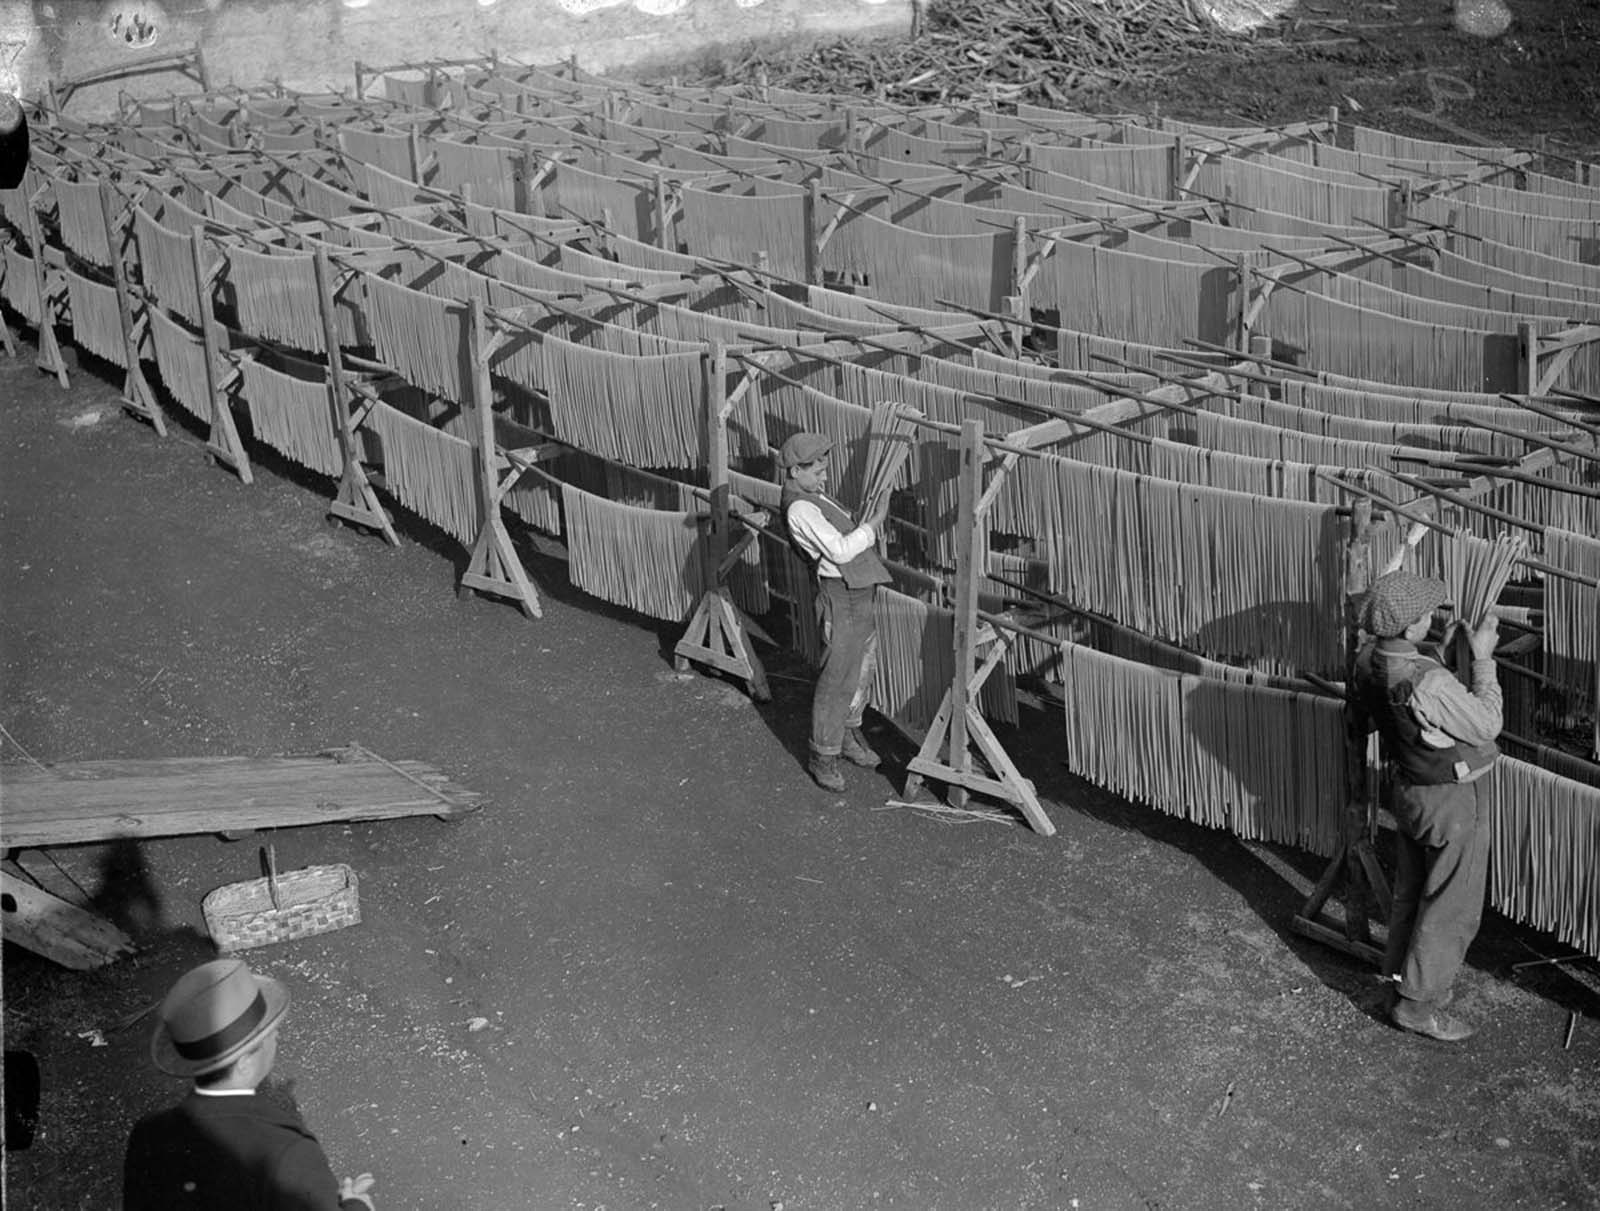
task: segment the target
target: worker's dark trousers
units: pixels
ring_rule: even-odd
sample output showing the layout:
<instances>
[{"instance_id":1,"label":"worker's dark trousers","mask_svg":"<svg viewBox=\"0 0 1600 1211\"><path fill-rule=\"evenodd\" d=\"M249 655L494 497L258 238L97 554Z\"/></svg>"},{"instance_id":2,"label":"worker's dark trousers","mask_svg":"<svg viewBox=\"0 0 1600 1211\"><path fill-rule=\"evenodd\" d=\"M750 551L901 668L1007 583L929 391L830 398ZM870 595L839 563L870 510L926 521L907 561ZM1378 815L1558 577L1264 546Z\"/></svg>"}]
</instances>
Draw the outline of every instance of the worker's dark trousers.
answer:
<instances>
[{"instance_id":1,"label":"worker's dark trousers","mask_svg":"<svg viewBox=\"0 0 1600 1211\"><path fill-rule=\"evenodd\" d=\"M1400 975L1399 995L1427 1006L1441 1006L1448 998L1467 949L1479 928L1484 903L1489 839L1488 809L1481 779L1475 783L1421 786L1397 783L1390 801L1397 826L1397 866L1384 967L1385 976Z\"/></svg>"},{"instance_id":2,"label":"worker's dark trousers","mask_svg":"<svg viewBox=\"0 0 1600 1211\"><path fill-rule=\"evenodd\" d=\"M861 726L876 668L877 636L874 602L876 585L852 590L836 577L819 578L817 605L825 651L813 700L811 750L818 755L837 756L841 751L845 729Z\"/></svg>"}]
</instances>

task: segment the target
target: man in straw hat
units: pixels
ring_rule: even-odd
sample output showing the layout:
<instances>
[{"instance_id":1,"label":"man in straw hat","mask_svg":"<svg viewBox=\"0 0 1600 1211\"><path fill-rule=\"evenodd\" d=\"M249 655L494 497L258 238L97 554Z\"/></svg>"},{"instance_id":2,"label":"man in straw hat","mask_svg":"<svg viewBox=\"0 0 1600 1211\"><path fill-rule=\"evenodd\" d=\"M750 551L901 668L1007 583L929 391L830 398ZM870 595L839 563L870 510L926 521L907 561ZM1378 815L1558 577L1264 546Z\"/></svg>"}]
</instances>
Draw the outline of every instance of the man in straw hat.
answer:
<instances>
[{"instance_id":1,"label":"man in straw hat","mask_svg":"<svg viewBox=\"0 0 1600 1211\"><path fill-rule=\"evenodd\" d=\"M839 757L867 768L876 768L880 761L860 729L875 669L877 638L874 604L877 586L891 580L876 552L876 544L889 508L886 495L873 514L857 523L845 508L826 494L832 440L817 433L797 433L784 442L778 458L784 474L780 508L793 545L815 570L818 589L817 600L825 650L813 701L809 772L820 787L837 793L845 790Z\"/></svg>"},{"instance_id":2,"label":"man in straw hat","mask_svg":"<svg viewBox=\"0 0 1600 1211\"><path fill-rule=\"evenodd\" d=\"M271 1103L256 1091L274 1067L278 1029L290 998L285 984L253 974L241 960L226 958L205 963L181 976L161 1005L152 1044L153 1061L163 1072L193 1079L193 1091L177 1106L145 1116L134 1127L125 1156L124 1211L330 1211L372 1207L370 1174L337 1183L321 1147L296 1112Z\"/></svg>"},{"instance_id":3,"label":"man in straw hat","mask_svg":"<svg viewBox=\"0 0 1600 1211\"><path fill-rule=\"evenodd\" d=\"M1481 780L1499 753L1495 741L1502 728L1502 700L1493 657L1499 620L1492 612L1471 635L1471 687L1464 686L1439 660L1419 649L1448 593L1443 582L1396 568L1378 577L1364 603L1363 627L1373 636L1358 653L1354 687L1370 728L1380 732L1392 784L1389 806L1397 824L1397 864L1384 965L1384 977L1396 982L1390 1017L1399 1027L1441 1041L1463 1041L1475 1029L1445 1010L1457 972L1482 919L1490 828Z\"/></svg>"}]
</instances>

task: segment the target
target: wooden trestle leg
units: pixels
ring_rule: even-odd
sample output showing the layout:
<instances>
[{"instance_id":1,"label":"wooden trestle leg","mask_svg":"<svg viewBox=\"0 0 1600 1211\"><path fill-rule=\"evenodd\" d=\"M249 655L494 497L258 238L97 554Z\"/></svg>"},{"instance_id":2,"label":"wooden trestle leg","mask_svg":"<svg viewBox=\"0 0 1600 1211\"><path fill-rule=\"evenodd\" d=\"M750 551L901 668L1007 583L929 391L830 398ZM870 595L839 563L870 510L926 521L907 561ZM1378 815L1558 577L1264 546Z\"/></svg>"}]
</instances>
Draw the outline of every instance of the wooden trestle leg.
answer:
<instances>
[{"instance_id":1,"label":"wooden trestle leg","mask_svg":"<svg viewBox=\"0 0 1600 1211\"><path fill-rule=\"evenodd\" d=\"M1346 547L1345 568L1346 700L1345 715L1347 782L1352 794L1346 808L1340 844L1299 913L1292 919L1291 927L1298 933L1381 967L1383 953L1371 940L1369 920L1374 901L1384 920L1388 919L1391 903L1388 884L1372 842L1374 812L1367 782L1368 731L1364 711L1355 696L1354 673L1359 634L1357 611L1372 581L1371 556L1372 502L1364 498L1353 507L1351 536ZM1342 932L1320 917L1322 908L1343 880L1344 919Z\"/></svg>"},{"instance_id":2,"label":"wooden trestle leg","mask_svg":"<svg viewBox=\"0 0 1600 1211\"><path fill-rule=\"evenodd\" d=\"M743 680L752 699L763 702L772 698L765 671L750 640L751 633L768 638L734 603L725 584L728 575L756 536L751 530L729 549L732 492L729 479L727 422L732 406L727 388L727 353L722 343L714 343L704 363L704 443L710 495L710 512L703 551L709 584L690 619L686 632L674 648L674 667L686 672L691 662L706 665Z\"/></svg>"},{"instance_id":3,"label":"wooden trestle leg","mask_svg":"<svg viewBox=\"0 0 1600 1211\"><path fill-rule=\"evenodd\" d=\"M542 616L538 593L526 573L501 516L501 498L526 468L526 464L512 461L512 470L503 480L499 474L499 456L494 438L492 408L492 383L488 361L493 349L488 339L482 302L474 297L469 306L469 353L472 370L471 385L474 442L480 501L481 527L459 585L463 589L471 589L514 600L529 618Z\"/></svg>"},{"instance_id":4,"label":"wooden trestle leg","mask_svg":"<svg viewBox=\"0 0 1600 1211\"><path fill-rule=\"evenodd\" d=\"M953 806L964 806L970 792L985 795L1016 806L1036 832L1049 837L1057 831L1039 802L1034 784L1021 774L981 714L977 699L984 683L1006 655L1009 643L978 617L978 588L988 563L987 507L994 494L985 492L983 480L985 453L982 425L974 420L963 423L960 447L961 467L958 488L958 536L954 614L955 669L951 687L946 693L917 755L908 763L904 797L914 799L926 778L948 783ZM974 767L972 745L993 773L983 773Z\"/></svg>"}]
</instances>

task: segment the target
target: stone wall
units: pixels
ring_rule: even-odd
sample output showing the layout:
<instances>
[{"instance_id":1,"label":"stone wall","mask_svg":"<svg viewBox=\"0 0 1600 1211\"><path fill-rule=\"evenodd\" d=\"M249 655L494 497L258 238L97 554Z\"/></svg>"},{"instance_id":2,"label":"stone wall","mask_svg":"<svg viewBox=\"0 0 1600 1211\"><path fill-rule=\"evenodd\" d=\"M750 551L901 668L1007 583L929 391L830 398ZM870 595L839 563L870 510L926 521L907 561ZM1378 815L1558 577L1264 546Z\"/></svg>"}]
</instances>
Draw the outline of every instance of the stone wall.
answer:
<instances>
[{"instance_id":1,"label":"stone wall","mask_svg":"<svg viewBox=\"0 0 1600 1211\"><path fill-rule=\"evenodd\" d=\"M199 46L213 86L256 86L279 80L290 88L312 91L352 87L355 61L378 65L429 59L481 57L491 50L521 62L552 63L575 53L584 68L601 72L642 65L666 65L757 38L806 38L837 33L894 34L909 30L914 0L0 0L0 90L40 97L48 83ZM91 119L114 108L118 88L148 98L199 87L169 73L82 90L67 106L68 115Z\"/></svg>"}]
</instances>

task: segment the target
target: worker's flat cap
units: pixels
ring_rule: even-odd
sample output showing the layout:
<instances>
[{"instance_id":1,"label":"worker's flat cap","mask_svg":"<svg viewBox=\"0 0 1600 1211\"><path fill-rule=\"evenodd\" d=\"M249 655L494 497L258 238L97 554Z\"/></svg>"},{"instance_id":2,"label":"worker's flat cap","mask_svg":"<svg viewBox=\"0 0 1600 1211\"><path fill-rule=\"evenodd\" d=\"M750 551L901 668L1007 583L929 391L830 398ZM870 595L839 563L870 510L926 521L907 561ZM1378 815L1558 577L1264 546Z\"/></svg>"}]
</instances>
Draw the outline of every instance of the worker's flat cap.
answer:
<instances>
[{"instance_id":1,"label":"worker's flat cap","mask_svg":"<svg viewBox=\"0 0 1600 1211\"><path fill-rule=\"evenodd\" d=\"M830 451L833 443L828 437L815 433L800 432L793 435L786 440L780 450L779 460L782 467L786 469L804 465L818 461Z\"/></svg>"},{"instance_id":2,"label":"worker's flat cap","mask_svg":"<svg viewBox=\"0 0 1600 1211\"><path fill-rule=\"evenodd\" d=\"M1430 614L1447 601L1448 591L1443 581L1418 576L1408 571L1400 570L1382 575L1372 586L1365 603L1363 625L1371 634L1384 638L1396 637L1423 615Z\"/></svg>"}]
</instances>

